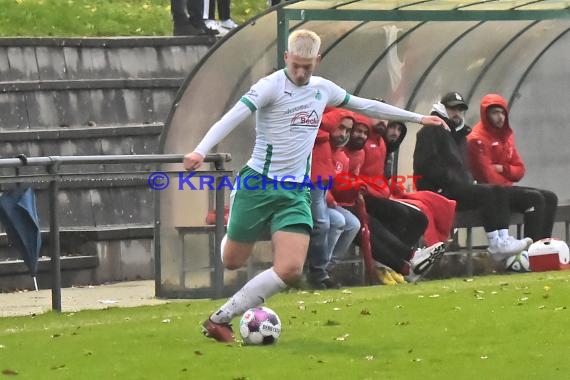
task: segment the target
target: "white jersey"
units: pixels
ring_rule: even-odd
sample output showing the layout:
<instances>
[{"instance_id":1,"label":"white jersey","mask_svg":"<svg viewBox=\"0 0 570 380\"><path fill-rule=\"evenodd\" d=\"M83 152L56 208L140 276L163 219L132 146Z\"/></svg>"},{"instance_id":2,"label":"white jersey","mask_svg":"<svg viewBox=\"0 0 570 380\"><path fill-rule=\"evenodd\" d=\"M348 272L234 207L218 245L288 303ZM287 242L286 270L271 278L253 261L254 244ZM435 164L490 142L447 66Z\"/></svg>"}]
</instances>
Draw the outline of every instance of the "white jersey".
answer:
<instances>
[{"instance_id":1,"label":"white jersey","mask_svg":"<svg viewBox=\"0 0 570 380\"><path fill-rule=\"evenodd\" d=\"M212 126L194 151L204 156L253 112L256 112L256 140L252 155L247 165L256 171L272 179L291 182L301 182L310 174L311 153L325 106L343 107L375 118L399 121L421 123L422 115L404 110L381 102L350 95L343 89L329 80L313 75L307 85L298 86L288 79L286 70L280 70L260 80L217 122Z\"/></svg>"},{"instance_id":2,"label":"white jersey","mask_svg":"<svg viewBox=\"0 0 570 380\"><path fill-rule=\"evenodd\" d=\"M301 182L310 173L311 153L324 110L327 105L336 106L344 105L350 99L346 91L329 80L313 75L307 85L298 86L288 79L286 70L280 70L260 80L239 100L248 107L252 112L256 111L256 140L252 155L247 165L256 171L272 179L295 182Z\"/></svg>"}]
</instances>

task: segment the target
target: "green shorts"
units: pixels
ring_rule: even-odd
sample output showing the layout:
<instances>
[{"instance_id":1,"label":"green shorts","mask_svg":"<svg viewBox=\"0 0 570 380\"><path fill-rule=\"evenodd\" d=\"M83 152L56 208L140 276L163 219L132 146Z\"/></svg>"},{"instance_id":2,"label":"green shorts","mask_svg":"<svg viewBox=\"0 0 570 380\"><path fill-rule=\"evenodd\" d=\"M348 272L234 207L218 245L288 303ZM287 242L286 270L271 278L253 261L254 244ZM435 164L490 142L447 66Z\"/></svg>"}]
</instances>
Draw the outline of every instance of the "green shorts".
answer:
<instances>
[{"instance_id":1,"label":"green shorts","mask_svg":"<svg viewBox=\"0 0 570 380\"><path fill-rule=\"evenodd\" d=\"M239 173L239 186L237 180L230 197L230 212L227 235L229 239L241 242L254 242L258 240L259 236L269 228L271 235L277 231L284 231L299 232L309 234L313 226L310 205L310 189L306 187L289 189L294 186L282 186L266 177L262 179L262 175L246 165Z\"/></svg>"}]
</instances>

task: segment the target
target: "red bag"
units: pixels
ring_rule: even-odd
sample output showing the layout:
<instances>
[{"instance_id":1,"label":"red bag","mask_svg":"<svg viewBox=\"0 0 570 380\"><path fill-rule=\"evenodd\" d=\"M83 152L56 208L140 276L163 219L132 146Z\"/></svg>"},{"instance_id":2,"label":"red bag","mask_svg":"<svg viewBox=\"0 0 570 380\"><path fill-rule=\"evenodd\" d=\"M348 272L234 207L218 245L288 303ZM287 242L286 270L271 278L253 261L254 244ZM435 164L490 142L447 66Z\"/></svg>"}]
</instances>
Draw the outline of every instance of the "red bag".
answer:
<instances>
[{"instance_id":1,"label":"red bag","mask_svg":"<svg viewBox=\"0 0 570 380\"><path fill-rule=\"evenodd\" d=\"M216 211L215 209L209 211L206 217L206 224L211 225L215 224L216 218ZM229 217L229 205L224 206L224 225L227 225Z\"/></svg>"}]
</instances>

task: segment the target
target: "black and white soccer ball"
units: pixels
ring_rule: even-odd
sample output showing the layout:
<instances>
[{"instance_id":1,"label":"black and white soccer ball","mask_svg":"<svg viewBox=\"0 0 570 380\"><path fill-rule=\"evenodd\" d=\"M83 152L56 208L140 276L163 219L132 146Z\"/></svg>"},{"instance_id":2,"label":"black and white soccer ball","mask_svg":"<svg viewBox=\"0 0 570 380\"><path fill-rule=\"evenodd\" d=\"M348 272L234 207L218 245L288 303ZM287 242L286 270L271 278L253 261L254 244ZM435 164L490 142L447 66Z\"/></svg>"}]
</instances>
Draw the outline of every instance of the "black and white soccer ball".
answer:
<instances>
[{"instance_id":1,"label":"black and white soccer ball","mask_svg":"<svg viewBox=\"0 0 570 380\"><path fill-rule=\"evenodd\" d=\"M273 344L277 342L281 333L281 322L277 314L269 308L265 307L254 307L246 311L240 320L239 327L240 334L245 344L250 345L264 345Z\"/></svg>"},{"instance_id":2,"label":"black and white soccer ball","mask_svg":"<svg viewBox=\"0 0 570 380\"><path fill-rule=\"evenodd\" d=\"M505 269L510 272L525 273L531 271L530 266L529 253L525 250L524 250L518 254L511 256L506 260L505 265Z\"/></svg>"}]
</instances>

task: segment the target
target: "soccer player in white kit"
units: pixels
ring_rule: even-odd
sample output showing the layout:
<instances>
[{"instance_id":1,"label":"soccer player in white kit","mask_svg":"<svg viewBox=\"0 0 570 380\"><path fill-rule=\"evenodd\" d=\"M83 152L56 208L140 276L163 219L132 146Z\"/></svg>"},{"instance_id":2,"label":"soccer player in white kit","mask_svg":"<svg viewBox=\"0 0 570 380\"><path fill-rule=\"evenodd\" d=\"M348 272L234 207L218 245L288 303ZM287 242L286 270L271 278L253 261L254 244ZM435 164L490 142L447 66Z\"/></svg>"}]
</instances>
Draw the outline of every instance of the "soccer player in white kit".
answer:
<instances>
[{"instance_id":1,"label":"soccer player in white kit","mask_svg":"<svg viewBox=\"0 0 570 380\"><path fill-rule=\"evenodd\" d=\"M249 308L257 306L295 281L301 274L306 257L312 225L309 187L303 186L310 172L311 152L324 109L327 105L346 108L375 118L447 127L441 119L435 116L425 116L411 112L377 101L353 96L329 80L312 75L320 59L319 51L321 42L317 34L308 30L296 30L288 38L288 50L284 56L287 67L261 79L217 122L210 129L194 151L185 155L183 163L186 170L195 170L200 167L206 154L252 113L256 111L256 139L252 156L240 173L240 182L232 192L227 234L222 241L222 260L226 269L237 269L243 266L251 254L260 231L269 226L273 245L273 267L262 272L248 282L204 322L203 331L205 335L222 342L234 342L234 337L230 325L231 319L242 314Z\"/></svg>"}]
</instances>

